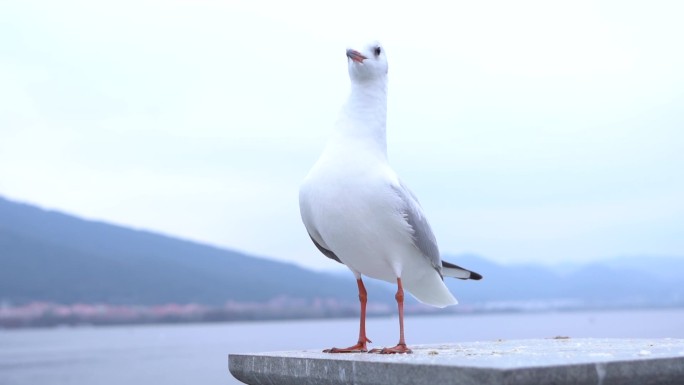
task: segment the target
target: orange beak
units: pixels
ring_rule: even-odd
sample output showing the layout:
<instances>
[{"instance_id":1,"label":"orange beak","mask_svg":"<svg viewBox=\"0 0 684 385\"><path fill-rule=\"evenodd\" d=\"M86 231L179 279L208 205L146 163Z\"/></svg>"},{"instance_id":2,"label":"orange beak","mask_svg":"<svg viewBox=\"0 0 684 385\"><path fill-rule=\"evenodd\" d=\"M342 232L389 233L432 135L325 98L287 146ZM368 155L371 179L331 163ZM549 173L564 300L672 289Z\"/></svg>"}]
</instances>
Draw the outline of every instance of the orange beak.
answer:
<instances>
[{"instance_id":1,"label":"orange beak","mask_svg":"<svg viewBox=\"0 0 684 385\"><path fill-rule=\"evenodd\" d=\"M352 49L348 49L346 52L346 56L353 61L358 63L362 63L367 58L357 51Z\"/></svg>"}]
</instances>

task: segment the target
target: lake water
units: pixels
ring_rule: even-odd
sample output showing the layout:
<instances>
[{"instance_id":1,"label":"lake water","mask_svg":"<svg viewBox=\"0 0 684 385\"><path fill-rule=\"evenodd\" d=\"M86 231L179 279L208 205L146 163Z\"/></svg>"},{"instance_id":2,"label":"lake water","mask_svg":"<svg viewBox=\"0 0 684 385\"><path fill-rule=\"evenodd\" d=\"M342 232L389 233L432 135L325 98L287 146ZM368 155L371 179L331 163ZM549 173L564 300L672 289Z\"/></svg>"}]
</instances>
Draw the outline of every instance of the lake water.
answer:
<instances>
[{"instance_id":1,"label":"lake water","mask_svg":"<svg viewBox=\"0 0 684 385\"><path fill-rule=\"evenodd\" d=\"M61 328L22 330L0 330L0 385L135 385L240 384L227 372L227 353L290 350L346 346L355 343L358 331L358 319L204 324ZM406 316L406 337L409 344L437 343L503 339L546 338L557 336L583 337L684 338L684 309L606 311L434 316ZM398 338L397 318L372 318L367 321L368 336L374 341L373 347L394 345Z\"/></svg>"}]
</instances>

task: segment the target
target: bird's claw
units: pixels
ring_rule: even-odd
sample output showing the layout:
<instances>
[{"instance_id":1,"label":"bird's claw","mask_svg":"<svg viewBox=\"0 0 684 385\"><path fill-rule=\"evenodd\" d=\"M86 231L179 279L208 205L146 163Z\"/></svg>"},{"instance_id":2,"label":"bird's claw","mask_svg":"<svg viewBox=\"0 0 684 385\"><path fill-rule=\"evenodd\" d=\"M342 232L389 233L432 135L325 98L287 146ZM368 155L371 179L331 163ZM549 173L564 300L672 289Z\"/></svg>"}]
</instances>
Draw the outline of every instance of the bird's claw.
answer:
<instances>
[{"instance_id":1,"label":"bird's claw","mask_svg":"<svg viewBox=\"0 0 684 385\"><path fill-rule=\"evenodd\" d=\"M326 349L322 351L325 353L364 353L368 352L366 342L358 342L358 343L354 345L347 348L336 348L334 347L330 349ZM367 342L371 342L371 341L367 339L366 338Z\"/></svg>"},{"instance_id":2,"label":"bird's claw","mask_svg":"<svg viewBox=\"0 0 684 385\"><path fill-rule=\"evenodd\" d=\"M411 354L412 352L413 351L404 344L397 344L397 345L393 347L379 348L373 349L369 351L369 353L380 354Z\"/></svg>"}]
</instances>

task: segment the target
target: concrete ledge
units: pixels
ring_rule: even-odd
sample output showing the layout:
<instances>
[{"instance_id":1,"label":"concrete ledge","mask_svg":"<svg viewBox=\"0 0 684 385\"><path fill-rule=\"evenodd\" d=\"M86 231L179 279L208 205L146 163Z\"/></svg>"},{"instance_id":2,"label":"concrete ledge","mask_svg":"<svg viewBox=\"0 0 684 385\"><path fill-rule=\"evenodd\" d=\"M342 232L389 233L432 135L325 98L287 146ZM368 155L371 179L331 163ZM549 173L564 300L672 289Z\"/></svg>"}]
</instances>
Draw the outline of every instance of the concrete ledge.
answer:
<instances>
[{"instance_id":1,"label":"concrete ledge","mask_svg":"<svg viewBox=\"0 0 684 385\"><path fill-rule=\"evenodd\" d=\"M412 345L414 354L393 356L373 354L328 354L315 350L229 355L229 368L234 377L248 385L304 385L333 385L343 384L366 385L377 384L410 385L433 384L437 385L456 384L462 385L573 384L623 384L649 385L654 384L684 385L684 339L542 339L536 340L518 340L435 345Z\"/></svg>"}]
</instances>

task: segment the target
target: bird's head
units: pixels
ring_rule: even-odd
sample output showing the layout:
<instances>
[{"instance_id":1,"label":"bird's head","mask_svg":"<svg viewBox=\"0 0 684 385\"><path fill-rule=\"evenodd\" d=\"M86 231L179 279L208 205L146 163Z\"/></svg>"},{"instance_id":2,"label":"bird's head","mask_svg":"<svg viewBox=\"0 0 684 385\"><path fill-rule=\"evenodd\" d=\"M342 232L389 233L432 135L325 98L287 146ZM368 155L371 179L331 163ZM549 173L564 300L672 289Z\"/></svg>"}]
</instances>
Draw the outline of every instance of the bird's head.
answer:
<instances>
[{"instance_id":1,"label":"bird's head","mask_svg":"<svg viewBox=\"0 0 684 385\"><path fill-rule=\"evenodd\" d=\"M378 42L373 42L368 44L361 46L356 49L352 48L348 48L346 52L350 77L354 81L360 81L362 82L386 77L388 70L387 58L383 46Z\"/></svg>"}]
</instances>

